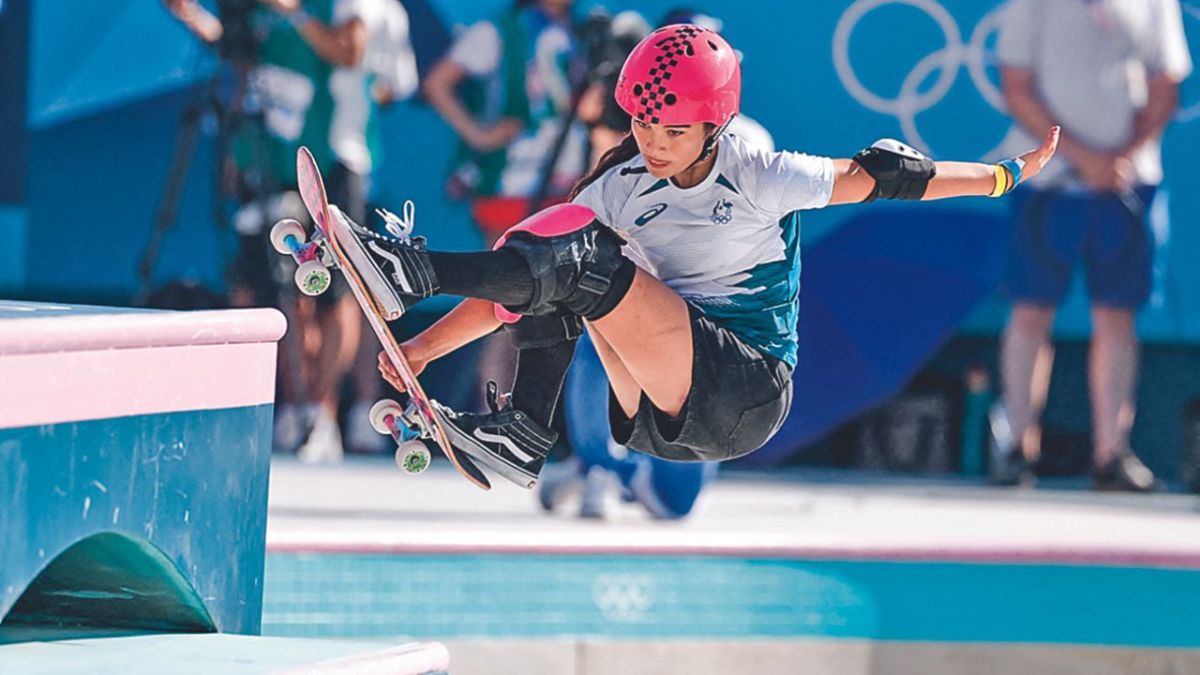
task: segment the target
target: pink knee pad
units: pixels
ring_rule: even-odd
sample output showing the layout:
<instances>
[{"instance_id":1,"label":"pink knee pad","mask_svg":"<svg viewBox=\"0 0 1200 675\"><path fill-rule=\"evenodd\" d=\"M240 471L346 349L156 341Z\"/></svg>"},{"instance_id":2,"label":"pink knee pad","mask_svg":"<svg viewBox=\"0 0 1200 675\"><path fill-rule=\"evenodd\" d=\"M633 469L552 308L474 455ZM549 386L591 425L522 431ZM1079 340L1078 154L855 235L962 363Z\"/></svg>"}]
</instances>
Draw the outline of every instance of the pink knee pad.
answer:
<instances>
[{"instance_id":1,"label":"pink knee pad","mask_svg":"<svg viewBox=\"0 0 1200 675\"><path fill-rule=\"evenodd\" d=\"M571 203L566 203L549 207L536 213L510 228L502 234L493 246L493 250L501 248L513 233L526 232L539 237L552 237L580 230L595 220L596 216L593 210L585 206ZM494 309L496 318L505 323L512 324L520 319L521 315L509 311L499 304L495 304Z\"/></svg>"}]
</instances>

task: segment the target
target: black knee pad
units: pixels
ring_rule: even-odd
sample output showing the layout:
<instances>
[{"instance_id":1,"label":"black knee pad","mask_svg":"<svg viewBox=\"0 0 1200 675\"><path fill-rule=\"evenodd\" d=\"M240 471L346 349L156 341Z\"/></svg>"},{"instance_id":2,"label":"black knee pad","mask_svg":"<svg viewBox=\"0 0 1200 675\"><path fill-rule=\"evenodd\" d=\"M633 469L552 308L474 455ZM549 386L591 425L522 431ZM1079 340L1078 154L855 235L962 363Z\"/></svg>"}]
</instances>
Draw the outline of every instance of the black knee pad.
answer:
<instances>
[{"instance_id":1,"label":"black knee pad","mask_svg":"<svg viewBox=\"0 0 1200 675\"><path fill-rule=\"evenodd\" d=\"M523 316L519 321L504 326L503 331L509 335L514 347L518 349L551 347L562 343L573 342L579 338L583 330L582 320L579 316L568 313L555 313L557 314Z\"/></svg>"},{"instance_id":2,"label":"black knee pad","mask_svg":"<svg viewBox=\"0 0 1200 675\"><path fill-rule=\"evenodd\" d=\"M544 315L566 311L590 319L599 318L616 306L631 284L636 267L620 252L624 241L607 227L594 221L585 227L568 233L547 237L524 232L514 233L502 247L517 252L527 263L534 281L534 295L528 305L506 308L516 313L527 315Z\"/></svg>"}]
</instances>

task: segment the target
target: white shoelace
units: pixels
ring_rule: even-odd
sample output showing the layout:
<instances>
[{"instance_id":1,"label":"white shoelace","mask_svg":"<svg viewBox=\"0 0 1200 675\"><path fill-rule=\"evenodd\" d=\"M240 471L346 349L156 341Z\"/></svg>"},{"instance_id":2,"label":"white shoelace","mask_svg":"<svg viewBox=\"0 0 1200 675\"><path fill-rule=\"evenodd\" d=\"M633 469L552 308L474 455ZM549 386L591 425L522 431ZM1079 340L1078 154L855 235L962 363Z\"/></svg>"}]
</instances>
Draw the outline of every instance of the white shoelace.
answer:
<instances>
[{"instance_id":1,"label":"white shoelace","mask_svg":"<svg viewBox=\"0 0 1200 675\"><path fill-rule=\"evenodd\" d=\"M403 218L386 209L376 209L376 213L384 219L386 231L401 241L408 241L415 226L415 203L411 200L405 200L402 210Z\"/></svg>"}]
</instances>

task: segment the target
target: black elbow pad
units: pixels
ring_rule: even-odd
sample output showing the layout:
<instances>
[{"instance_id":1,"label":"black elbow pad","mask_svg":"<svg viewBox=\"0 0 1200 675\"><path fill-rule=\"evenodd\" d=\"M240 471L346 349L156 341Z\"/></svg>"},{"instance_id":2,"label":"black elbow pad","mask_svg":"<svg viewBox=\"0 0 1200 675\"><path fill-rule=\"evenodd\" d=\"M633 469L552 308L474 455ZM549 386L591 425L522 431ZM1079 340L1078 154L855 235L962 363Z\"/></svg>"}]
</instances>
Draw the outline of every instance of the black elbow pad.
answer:
<instances>
[{"instance_id":1,"label":"black elbow pad","mask_svg":"<svg viewBox=\"0 0 1200 675\"><path fill-rule=\"evenodd\" d=\"M864 202L870 202L880 198L886 199L919 200L924 196L928 183L936 174L935 163L918 151L893 139L882 139L856 154L852 159L877 181L874 189Z\"/></svg>"}]
</instances>

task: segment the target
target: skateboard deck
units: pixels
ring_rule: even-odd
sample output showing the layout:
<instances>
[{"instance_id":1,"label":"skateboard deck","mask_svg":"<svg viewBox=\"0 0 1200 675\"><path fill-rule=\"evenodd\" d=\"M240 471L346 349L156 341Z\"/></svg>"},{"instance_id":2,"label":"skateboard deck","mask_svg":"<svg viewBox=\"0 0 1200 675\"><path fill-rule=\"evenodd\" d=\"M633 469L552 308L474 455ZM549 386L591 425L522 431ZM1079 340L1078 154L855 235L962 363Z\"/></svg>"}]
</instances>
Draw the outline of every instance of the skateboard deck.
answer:
<instances>
[{"instance_id":1,"label":"skateboard deck","mask_svg":"<svg viewBox=\"0 0 1200 675\"><path fill-rule=\"evenodd\" d=\"M335 261L392 365L399 374L411 401L403 421L409 429L434 442L459 473L479 488L487 490L491 487L489 480L472 460L452 446L442 425L415 375L405 359L402 351L387 325L384 312L367 288L360 275L344 252L339 238L353 236L341 215L330 207L321 175L314 159L306 147L301 147L297 154L298 184L302 199L319 235L313 238Z\"/></svg>"}]
</instances>

